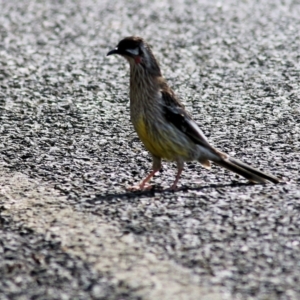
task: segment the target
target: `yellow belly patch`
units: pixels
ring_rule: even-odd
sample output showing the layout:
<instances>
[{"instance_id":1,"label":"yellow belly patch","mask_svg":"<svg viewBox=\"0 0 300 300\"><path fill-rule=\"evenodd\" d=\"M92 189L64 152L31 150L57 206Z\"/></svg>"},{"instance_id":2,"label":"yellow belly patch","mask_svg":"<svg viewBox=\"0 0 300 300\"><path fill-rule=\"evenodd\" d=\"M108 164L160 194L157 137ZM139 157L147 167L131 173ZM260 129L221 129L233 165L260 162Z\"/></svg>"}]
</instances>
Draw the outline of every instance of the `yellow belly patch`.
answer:
<instances>
[{"instance_id":1,"label":"yellow belly patch","mask_svg":"<svg viewBox=\"0 0 300 300\"><path fill-rule=\"evenodd\" d=\"M144 144L147 150L152 154L157 157L164 158L169 160L173 160L180 156L184 158L188 156L188 150L184 146L174 142L174 140L169 136L174 133L165 132L161 131L158 136L153 137L153 134L149 134L149 130L147 128L143 118L140 118L138 122L135 124L135 128L139 137Z\"/></svg>"}]
</instances>

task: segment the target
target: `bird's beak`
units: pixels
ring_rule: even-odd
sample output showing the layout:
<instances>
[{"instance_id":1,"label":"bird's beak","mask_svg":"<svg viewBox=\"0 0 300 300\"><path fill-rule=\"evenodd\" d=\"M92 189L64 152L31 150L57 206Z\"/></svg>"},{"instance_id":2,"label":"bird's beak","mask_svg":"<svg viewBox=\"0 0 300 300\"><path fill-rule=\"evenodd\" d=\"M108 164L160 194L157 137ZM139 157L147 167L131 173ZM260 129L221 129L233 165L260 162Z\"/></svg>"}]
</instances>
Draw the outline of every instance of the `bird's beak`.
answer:
<instances>
[{"instance_id":1,"label":"bird's beak","mask_svg":"<svg viewBox=\"0 0 300 300\"><path fill-rule=\"evenodd\" d=\"M112 50L107 53L107 56L115 54L116 54L120 53L118 52L118 48L116 46L116 48Z\"/></svg>"}]
</instances>

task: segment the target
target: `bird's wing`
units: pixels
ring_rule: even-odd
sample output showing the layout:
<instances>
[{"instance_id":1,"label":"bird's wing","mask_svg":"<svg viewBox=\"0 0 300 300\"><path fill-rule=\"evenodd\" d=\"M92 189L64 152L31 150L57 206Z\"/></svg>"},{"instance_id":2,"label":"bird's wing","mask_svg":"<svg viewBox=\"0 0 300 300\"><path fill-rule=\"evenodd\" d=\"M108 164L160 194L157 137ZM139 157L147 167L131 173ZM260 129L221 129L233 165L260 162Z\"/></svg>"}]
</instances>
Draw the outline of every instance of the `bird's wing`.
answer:
<instances>
[{"instance_id":1,"label":"bird's wing","mask_svg":"<svg viewBox=\"0 0 300 300\"><path fill-rule=\"evenodd\" d=\"M164 104L164 113L166 120L174 125L178 129L183 133L187 135L193 142L213 151L214 153L218 151L210 145L202 131L195 122L189 115L185 110L183 105L179 101L173 93L165 92L161 91Z\"/></svg>"}]
</instances>

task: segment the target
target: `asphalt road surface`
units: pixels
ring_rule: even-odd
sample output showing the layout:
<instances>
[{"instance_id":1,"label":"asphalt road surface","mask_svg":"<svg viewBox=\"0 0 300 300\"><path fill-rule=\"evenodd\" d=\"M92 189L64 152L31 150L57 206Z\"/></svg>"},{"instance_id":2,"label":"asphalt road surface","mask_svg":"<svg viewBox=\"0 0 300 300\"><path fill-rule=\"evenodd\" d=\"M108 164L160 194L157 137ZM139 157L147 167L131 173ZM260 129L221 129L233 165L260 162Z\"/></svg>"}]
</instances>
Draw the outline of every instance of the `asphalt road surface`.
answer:
<instances>
[{"instance_id":1,"label":"asphalt road surface","mask_svg":"<svg viewBox=\"0 0 300 300\"><path fill-rule=\"evenodd\" d=\"M300 299L300 40L300 4L297 0L241 1L237 0L215 1L178 0L128 1L113 0L59 1L1 1L0 16L0 253L0 299L84 300L93 299L176 299L218 300L223 299ZM126 187L138 183L150 170L151 158L137 137L130 122L128 94L129 69L125 59L104 56L119 40L128 35L141 35L151 44L165 76L213 145L225 152L281 178L281 184L251 185L243 179L216 166L209 171L194 163L187 163L177 192L166 191L173 181L176 171L175 164L164 162L162 171L153 179L154 191L128 193Z\"/></svg>"}]
</instances>

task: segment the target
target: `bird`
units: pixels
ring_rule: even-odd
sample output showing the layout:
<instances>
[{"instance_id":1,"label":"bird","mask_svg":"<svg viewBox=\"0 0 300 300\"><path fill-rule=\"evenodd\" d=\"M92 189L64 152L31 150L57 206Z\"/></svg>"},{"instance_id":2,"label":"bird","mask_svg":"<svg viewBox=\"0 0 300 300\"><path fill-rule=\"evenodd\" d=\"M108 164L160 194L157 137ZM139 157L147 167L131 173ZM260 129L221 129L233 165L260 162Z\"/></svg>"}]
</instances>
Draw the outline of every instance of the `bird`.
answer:
<instances>
[{"instance_id":1,"label":"bird","mask_svg":"<svg viewBox=\"0 0 300 300\"><path fill-rule=\"evenodd\" d=\"M174 181L169 190L177 191L177 185L184 167L184 162L198 161L204 168L211 169L211 161L219 166L225 168L242 176L253 183L265 183L269 182L276 183L281 182L278 178L274 176L263 172L214 148L208 141L200 128L193 119L191 114L186 110L179 98L167 83L162 74L159 64L154 55L149 45L143 38L136 36L129 36L121 40L116 47L108 52L106 56L115 55L119 55L125 58L129 62L130 68L130 115L131 121L138 136L152 157L152 170L145 179L142 180L140 184L128 189L133 190L146 190L154 188L147 183L157 172L161 170L162 159L175 162L177 166L177 173Z\"/></svg>"}]
</instances>

